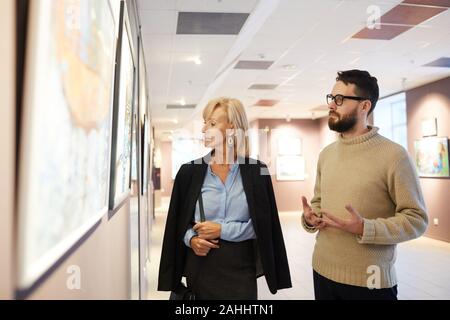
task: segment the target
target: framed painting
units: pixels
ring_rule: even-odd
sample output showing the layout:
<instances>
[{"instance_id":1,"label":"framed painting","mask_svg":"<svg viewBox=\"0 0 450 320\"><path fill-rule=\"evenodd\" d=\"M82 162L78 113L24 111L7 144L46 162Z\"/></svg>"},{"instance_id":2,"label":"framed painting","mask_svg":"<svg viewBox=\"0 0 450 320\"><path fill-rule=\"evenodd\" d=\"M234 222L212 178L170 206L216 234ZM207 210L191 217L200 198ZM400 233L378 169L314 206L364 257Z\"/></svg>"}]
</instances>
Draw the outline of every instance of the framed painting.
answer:
<instances>
[{"instance_id":1,"label":"framed painting","mask_svg":"<svg viewBox=\"0 0 450 320\"><path fill-rule=\"evenodd\" d=\"M282 136L277 139L278 145L278 154L279 156L288 155L300 155L303 153L301 152L302 146L302 141L300 138L296 137L290 137Z\"/></svg>"},{"instance_id":2,"label":"framed painting","mask_svg":"<svg viewBox=\"0 0 450 320\"><path fill-rule=\"evenodd\" d=\"M121 21L121 27L119 35L118 61L115 80L115 96L113 120L113 129L111 167L111 179L110 188L109 209L113 210L119 206L130 194L131 182L131 159L132 137L132 123L134 103L135 67L132 44L130 40L131 31L126 8L122 2Z\"/></svg>"},{"instance_id":3,"label":"framed painting","mask_svg":"<svg viewBox=\"0 0 450 320\"><path fill-rule=\"evenodd\" d=\"M23 116L20 128L21 132L18 207L18 249L19 259L18 286L20 291L29 288L56 265L72 247L98 223L108 208L108 197L112 104L116 41L115 24L109 1L67 0L35 0L30 2L29 15L29 36L27 42L26 70L24 86Z\"/></svg>"},{"instance_id":4,"label":"framed painting","mask_svg":"<svg viewBox=\"0 0 450 320\"><path fill-rule=\"evenodd\" d=\"M436 136L437 134L437 118L428 118L422 120L421 123L422 136L425 137Z\"/></svg>"},{"instance_id":5,"label":"framed painting","mask_svg":"<svg viewBox=\"0 0 450 320\"><path fill-rule=\"evenodd\" d=\"M305 162L304 157L300 156L278 156L277 159L276 168L277 180L282 181L298 181L305 180Z\"/></svg>"},{"instance_id":6,"label":"framed painting","mask_svg":"<svg viewBox=\"0 0 450 320\"><path fill-rule=\"evenodd\" d=\"M430 138L425 138L420 140L416 140L414 144L415 148L415 162L418 174L421 177L450 177L449 168L449 158L448 137L432 137Z\"/></svg>"}]
</instances>

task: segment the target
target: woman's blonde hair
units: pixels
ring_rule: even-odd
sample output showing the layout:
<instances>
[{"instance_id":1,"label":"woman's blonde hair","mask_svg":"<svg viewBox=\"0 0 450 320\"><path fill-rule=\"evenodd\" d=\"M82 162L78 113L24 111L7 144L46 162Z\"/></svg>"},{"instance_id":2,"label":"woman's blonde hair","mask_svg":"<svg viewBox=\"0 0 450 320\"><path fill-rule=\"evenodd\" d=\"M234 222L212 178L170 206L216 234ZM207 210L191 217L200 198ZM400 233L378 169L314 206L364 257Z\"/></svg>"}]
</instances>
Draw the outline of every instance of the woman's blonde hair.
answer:
<instances>
[{"instance_id":1,"label":"woman's blonde hair","mask_svg":"<svg viewBox=\"0 0 450 320\"><path fill-rule=\"evenodd\" d=\"M210 118L212 114L217 108L221 107L227 112L228 122L232 124L236 133L234 137L236 154L242 157L249 157L249 141L247 133L249 126L247 117L245 109L241 101L237 99L224 97L220 97L212 100L209 102L203 111L203 117L205 121Z\"/></svg>"}]
</instances>

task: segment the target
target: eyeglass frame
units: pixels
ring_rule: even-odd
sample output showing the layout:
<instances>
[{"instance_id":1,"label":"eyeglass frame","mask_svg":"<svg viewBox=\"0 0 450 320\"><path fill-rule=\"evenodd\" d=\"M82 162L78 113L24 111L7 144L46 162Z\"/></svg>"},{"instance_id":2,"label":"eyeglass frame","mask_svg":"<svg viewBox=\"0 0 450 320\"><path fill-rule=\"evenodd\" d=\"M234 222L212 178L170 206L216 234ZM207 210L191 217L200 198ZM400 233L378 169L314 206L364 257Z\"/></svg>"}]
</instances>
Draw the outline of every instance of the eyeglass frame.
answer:
<instances>
[{"instance_id":1,"label":"eyeglass frame","mask_svg":"<svg viewBox=\"0 0 450 320\"><path fill-rule=\"evenodd\" d=\"M370 100L369 98L354 96L347 96L339 94L338 94L334 96L332 94L328 94L326 95L327 105L330 105L331 103L332 102L328 102L329 97L331 100L335 102L336 106L342 106L344 102L345 99L357 100L358 101ZM336 101L336 97L338 97L338 96L342 97L342 101L339 105Z\"/></svg>"}]
</instances>

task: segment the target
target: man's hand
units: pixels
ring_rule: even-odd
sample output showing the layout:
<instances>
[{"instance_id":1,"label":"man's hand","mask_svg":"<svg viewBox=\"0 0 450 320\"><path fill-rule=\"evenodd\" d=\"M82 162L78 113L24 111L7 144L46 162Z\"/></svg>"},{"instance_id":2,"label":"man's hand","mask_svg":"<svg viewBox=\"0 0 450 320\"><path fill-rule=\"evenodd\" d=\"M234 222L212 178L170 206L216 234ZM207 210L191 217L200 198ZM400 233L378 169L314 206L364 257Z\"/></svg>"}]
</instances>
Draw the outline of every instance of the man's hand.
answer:
<instances>
[{"instance_id":1,"label":"man's hand","mask_svg":"<svg viewBox=\"0 0 450 320\"><path fill-rule=\"evenodd\" d=\"M195 236L191 238L190 243L191 247L196 255L199 256L207 256L207 255L211 249L215 249L219 248L218 244L218 240L210 240L210 241L202 239L197 236Z\"/></svg>"},{"instance_id":2,"label":"man's hand","mask_svg":"<svg viewBox=\"0 0 450 320\"><path fill-rule=\"evenodd\" d=\"M324 213L323 220L327 227L332 227L357 235L362 236L364 231L364 220L358 212L350 205L346 205L345 208L350 214L350 219L343 219L339 218L326 210L321 211Z\"/></svg>"},{"instance_id":3,"label":"man's hand","mask_svg":"<svg viewBox=\"0 0 450 320\"><path fill-rule=\"evenodd\" d=\"M207 240L210 240L219 239L221 234L221 224L216 223L209 221L208 221L200 223L196 223L194 227L193 226L193 230L197 232L199 238Z\"/></svg>"},{"instance_id":4,"label":"man's hand","mask_svg":"<svg viewBox=\"0 0 450 320\"><path fill-rule=\"evenodd\" d=\"M321 218L317 216L316 215L308 203L306 198L303 195L302 199L303 213L306 223L312 227L319 229L323 229L325 226L325 224Z\"/></svg>"}]
</instances>

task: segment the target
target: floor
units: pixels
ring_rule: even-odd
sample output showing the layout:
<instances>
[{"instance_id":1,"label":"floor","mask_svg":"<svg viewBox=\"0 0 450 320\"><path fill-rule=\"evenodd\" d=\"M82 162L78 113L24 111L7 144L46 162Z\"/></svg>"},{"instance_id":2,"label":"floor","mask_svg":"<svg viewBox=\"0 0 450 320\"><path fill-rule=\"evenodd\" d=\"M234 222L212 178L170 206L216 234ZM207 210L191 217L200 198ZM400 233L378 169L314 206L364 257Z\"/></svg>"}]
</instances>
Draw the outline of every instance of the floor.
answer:
<instances>
[{"instance_id":1,"label":"floor","mask_svg":"<svg viewBox=\"0 0 450 320\"><path fill-rule=\"evenodd\" d=\"M398 245L398 250L396 267L399 280L398 288L399 292L399 299L403 300L430 299L450 299L450 243L435 240L425 237ZM300 212L280 212L280 216L290 265L293 288L281 290L275 295L269 293L264 277L258 278L258 296L260 300L309 300L314 299L312 278L311 259L314 243L314 236L303 231L299 222ZM155 219L152 230L151 241L151 257L148 269L148 299L167 300L169 293L156 291L159 262L162 241L169 198L163 198L162 206L156 210Z\"/></svg>"}]
</instances>

